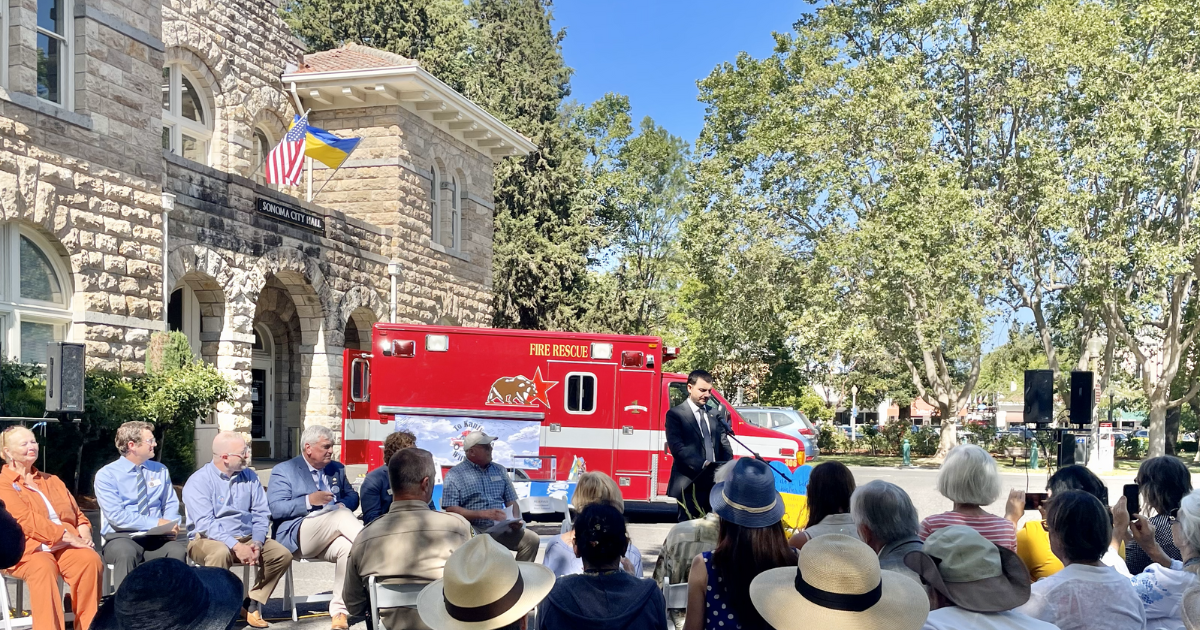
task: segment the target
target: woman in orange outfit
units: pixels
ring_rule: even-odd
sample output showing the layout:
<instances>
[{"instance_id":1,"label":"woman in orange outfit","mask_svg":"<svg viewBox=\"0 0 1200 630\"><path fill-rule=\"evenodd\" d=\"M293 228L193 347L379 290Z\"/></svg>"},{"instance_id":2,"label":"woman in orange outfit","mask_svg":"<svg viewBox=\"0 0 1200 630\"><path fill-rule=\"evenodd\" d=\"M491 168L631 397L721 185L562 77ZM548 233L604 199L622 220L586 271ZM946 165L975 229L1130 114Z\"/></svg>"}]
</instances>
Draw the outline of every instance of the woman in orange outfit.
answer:
<instances>
[{"instance_id":1,"label":"woman in orange outfit","mask_svg":"<svg viewBox=\"0 0 1200 630\"><path fill-rule=\"evenodd\" d=\"M35 435L25 427L13 426L0 433L0 453L6 463L0 471L0 499L20 525L27 539L22 558L8 573L26 582L29 587L34 630L64 630L65 622L58 580L60 575L70 587L75 618L74 627L80 630L88 629L97 611L103 562L93 547L91 525L59 478L37 471L35 465L39 451Z\"/></svg>"}]
</instances>

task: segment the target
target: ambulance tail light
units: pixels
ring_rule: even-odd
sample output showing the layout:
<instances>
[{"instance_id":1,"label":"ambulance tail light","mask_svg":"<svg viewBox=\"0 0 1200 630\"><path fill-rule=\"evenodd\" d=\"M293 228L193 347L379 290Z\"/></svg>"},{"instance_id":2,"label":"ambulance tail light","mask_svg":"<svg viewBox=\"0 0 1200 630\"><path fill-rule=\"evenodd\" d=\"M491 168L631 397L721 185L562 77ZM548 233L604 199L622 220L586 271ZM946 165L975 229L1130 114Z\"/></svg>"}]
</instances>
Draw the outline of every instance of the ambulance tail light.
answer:
<instances>
[{"instance_id":1,"label":"ambulance tail light","mask_svg":"<svg viewBox=\"0 0 1200 630\"><path fill-rule=\"evenodd\" d=\"M791 458L795 457L796 452L794 448L780 448L779 453L780 457Z\"/></svg>"},{"instance_id":2,"label":"ambulance tail light","mask_svg":"<svg viewBox=\"0 0 1200 630\"><path fill-rule=\"evenodd\" d=\"M426 350L430 352L447 352L449 348L449 341L447 335L431 335L426 335Z\"/></svg>"},{"instance_id":3,"label":"ambulance tail light","mask_svg":"<svg viewBox=\"0 0 1200 630\"><path fill-rule=\"evenodd\" d=\"M401 358L415 358L415 341L411 340L391 340L390 342L384 341L382 354L385 356L391 356Z\"/></svg>"},{"instance_id":4,"label":"ambulance tail light","mask_svg":"<svg viewBox=\"0 0 1200 630\"><path fill-rule=\"evenodd\" d=\"M621 366L627 368L639 368L643 366L645 356L643 352L629 351L623 351L621 357Z\"/></svg>"},{"instance_id":5,"label":"ambulance tail light","mask_svg":"<svg viewBox=\"0 0 1200 630\"><path fill-rule=\"evenodd\" d=\"M610 343L591 343L591 359L610 360L613 356L613 345Z\"/></svg>"},{"instance_id":6,"label":"ambulance tail light","mask_svg":"<svg viewBox=\"0 0 1200 630\"><path fill-rule=\"evenodd\" d=\"M679 347L663 347L663 361L668 362L675 359L679 357L681 350Z\"/></svg>"}]
</instances>

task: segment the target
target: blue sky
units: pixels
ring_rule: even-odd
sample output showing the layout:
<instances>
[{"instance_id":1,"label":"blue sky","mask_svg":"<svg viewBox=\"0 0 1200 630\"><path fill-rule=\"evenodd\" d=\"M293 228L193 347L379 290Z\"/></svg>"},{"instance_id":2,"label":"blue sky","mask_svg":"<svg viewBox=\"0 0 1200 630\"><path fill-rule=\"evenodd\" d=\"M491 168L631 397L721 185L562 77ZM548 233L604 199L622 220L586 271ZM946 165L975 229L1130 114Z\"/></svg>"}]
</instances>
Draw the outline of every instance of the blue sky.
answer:
<instances>
[{"instance_id":1,"label":"blue sky","mask_svg":"<svg viewBox=\"0 0 1200 630\"><path fill-rule=\"evenodd\" d=\"M704 106L697 99L696 81L707 76L719 63L733 60L743 50L758 58L771 54L774 43L770 33L790 31L793 23L811 5L793 0L640 0L557 0L553 6L555 27L568 30L563 46L566 63L574 69L571 98L588 105L611 91L630 97L635 125L647 114L672 133L693 144L703 126Z\"/></svg>"}]
</instances>

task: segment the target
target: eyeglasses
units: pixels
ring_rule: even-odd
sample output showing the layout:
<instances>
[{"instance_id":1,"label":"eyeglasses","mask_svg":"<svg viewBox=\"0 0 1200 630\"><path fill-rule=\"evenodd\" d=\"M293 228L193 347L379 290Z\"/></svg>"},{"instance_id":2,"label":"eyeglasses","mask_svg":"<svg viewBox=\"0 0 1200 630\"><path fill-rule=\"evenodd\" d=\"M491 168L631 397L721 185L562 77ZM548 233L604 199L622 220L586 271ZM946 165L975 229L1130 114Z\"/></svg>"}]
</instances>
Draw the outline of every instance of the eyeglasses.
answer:
<instances>
[{"instance_id":1,"label":"eyeglasses","mask_svg":"<svg viewBox=\"0 0 1200 630\"><path fill-rule=\"evenodd\" d=\"M239 457L245 459L249 454L249 450L248 448L240 452L236 453L230 452L232 453L226 453L222 456L229 457Z\"/></svg>"}]
</instances>

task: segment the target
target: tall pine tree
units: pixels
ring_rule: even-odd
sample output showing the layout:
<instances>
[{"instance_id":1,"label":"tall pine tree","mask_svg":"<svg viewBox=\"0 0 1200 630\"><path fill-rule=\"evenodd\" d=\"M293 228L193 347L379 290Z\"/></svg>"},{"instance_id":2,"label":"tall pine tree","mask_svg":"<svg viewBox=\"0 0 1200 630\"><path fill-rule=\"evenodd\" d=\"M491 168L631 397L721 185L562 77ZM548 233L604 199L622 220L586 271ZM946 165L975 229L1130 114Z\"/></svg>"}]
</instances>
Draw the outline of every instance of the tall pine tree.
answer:
<instances>
[{"instance_id":1,"label":"tall pine tree","mask_svg":"<svg viewBox=\"0 0 1200 630\"><path fill-rule=\"evenodd\" d=\"M537 329L576 329L589 282L587 267L600 235L591 210L581 201L579 193L587 145L579 129L571 123L562 102L569 94L570 73L562 58L561 43L565 33L551 29L551 0L471 0L467 8L477 28L473 49L474 71L467 95L533 141L540 148L523 159L509 159L497 163L495 171L495 226L493 269L494 321L495 326Z\"/></svg>"}]
</instances>

